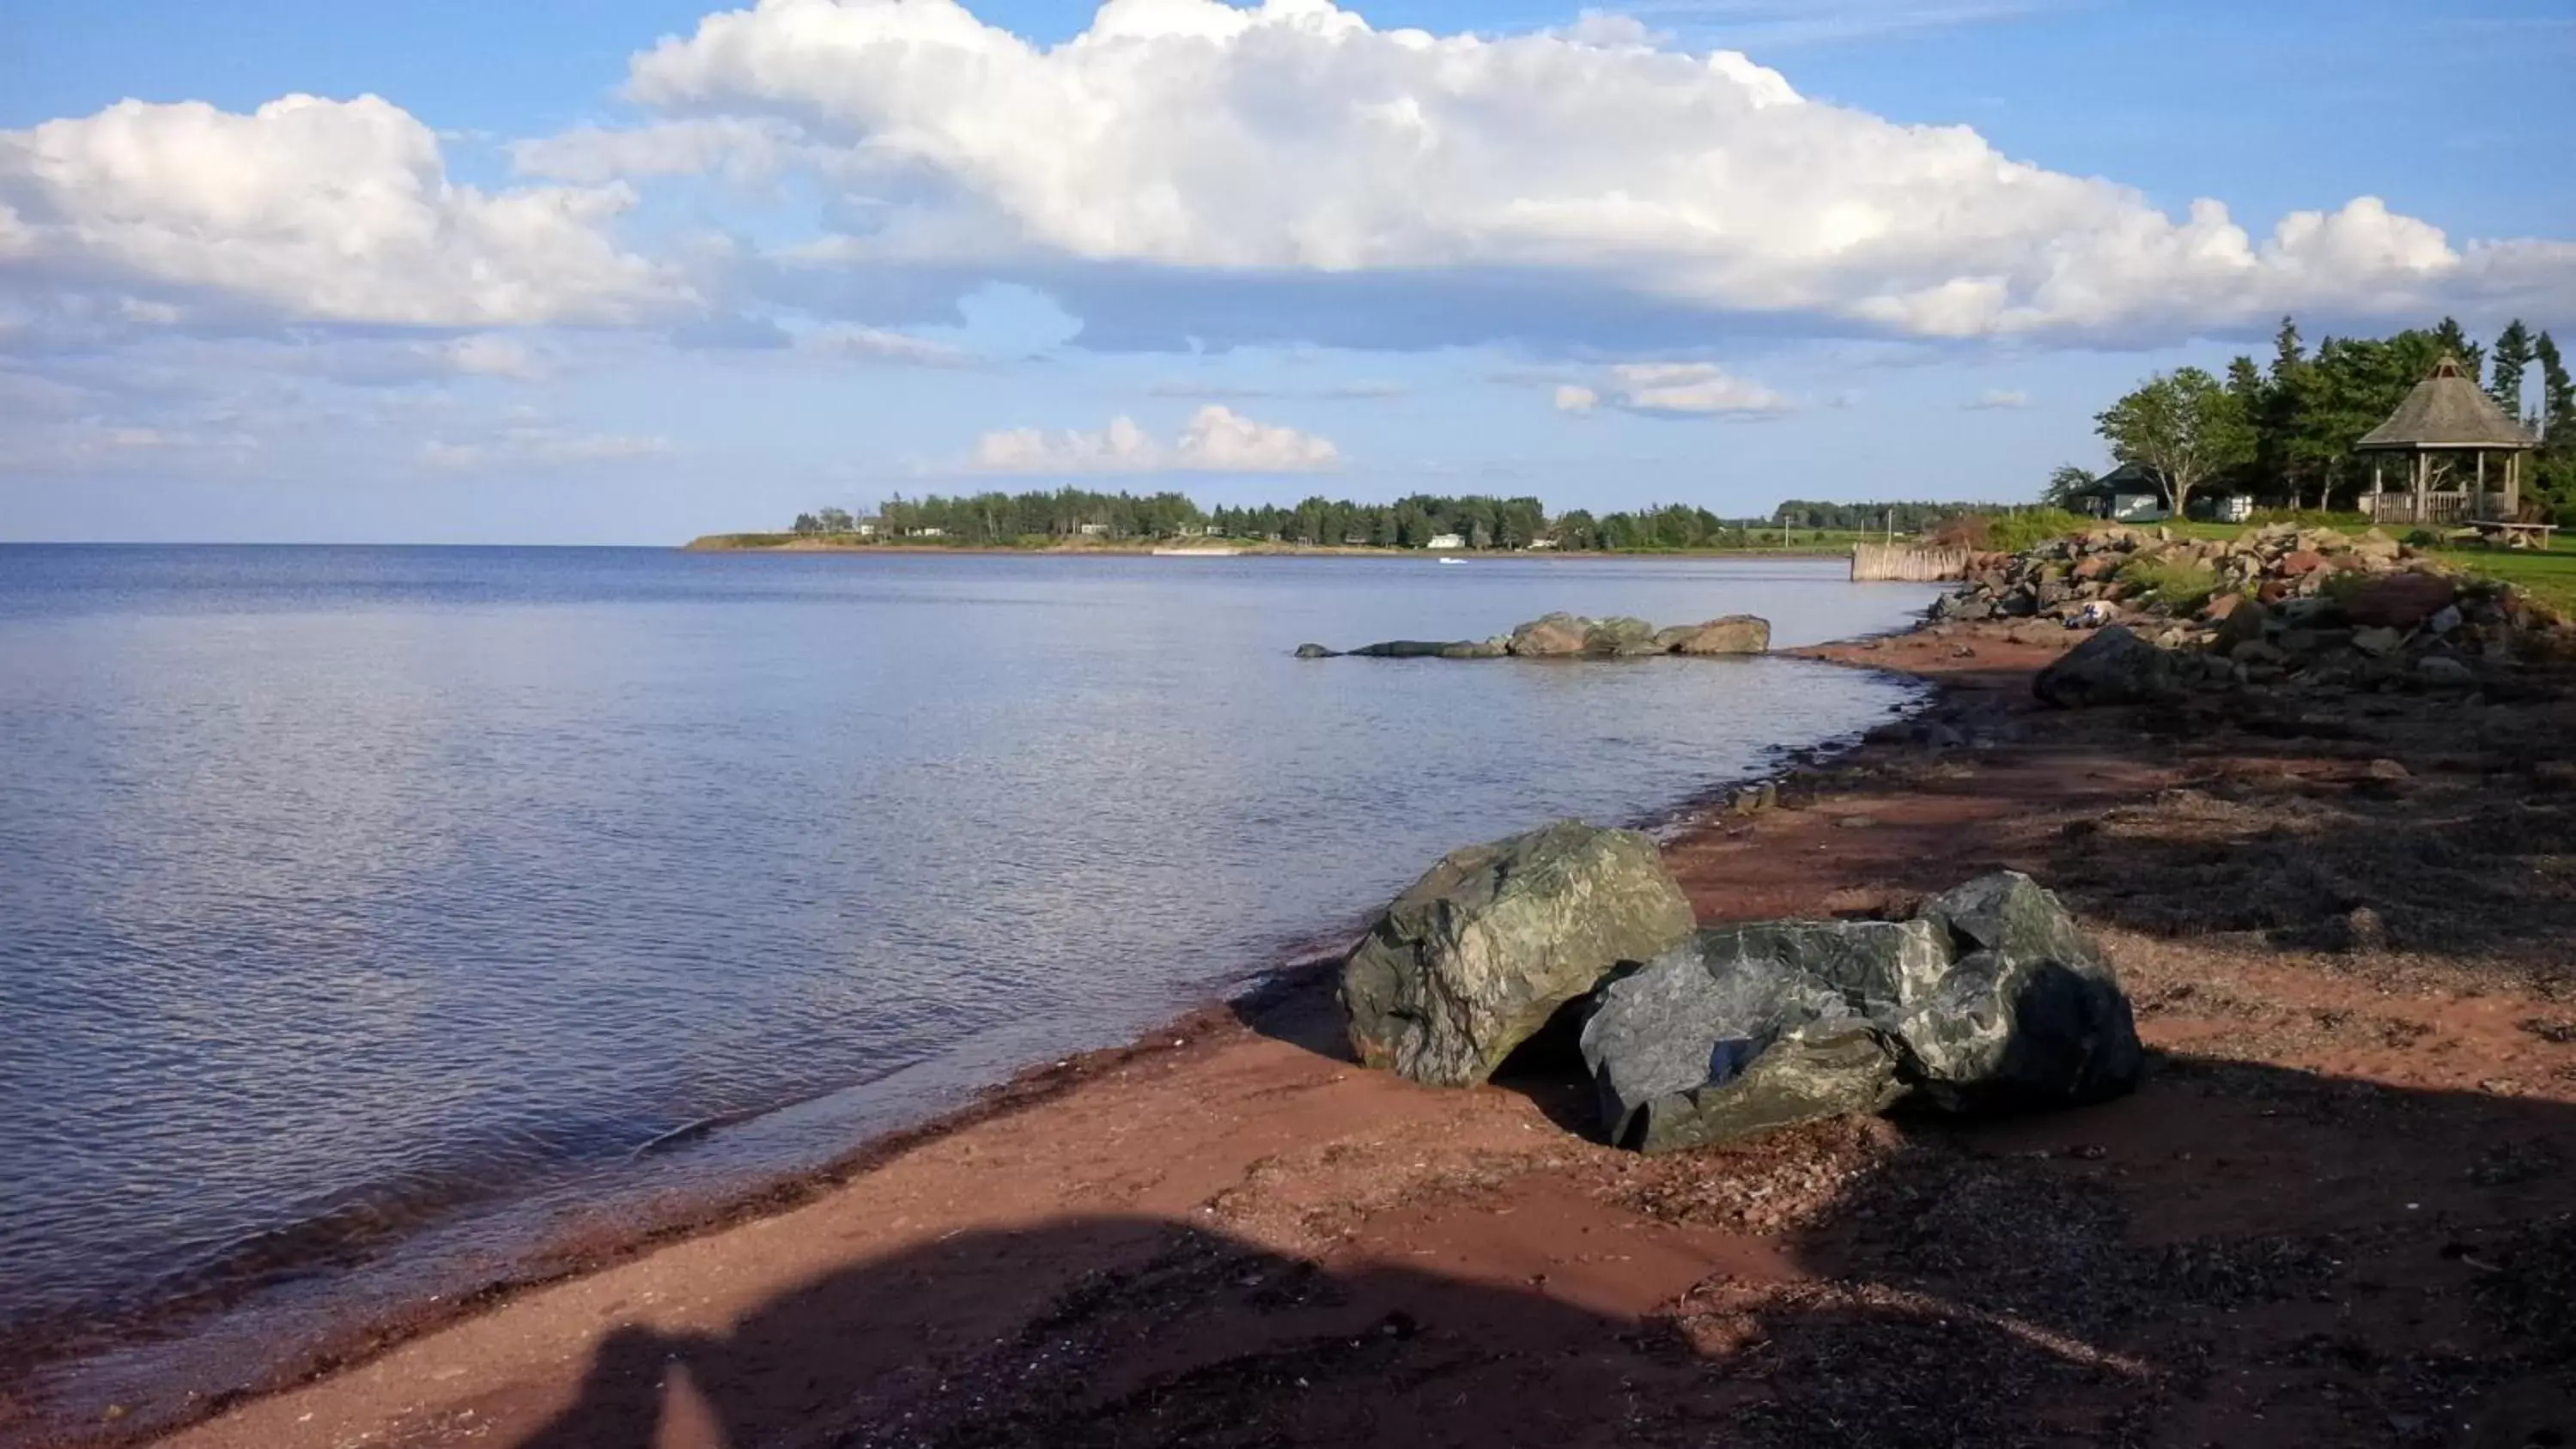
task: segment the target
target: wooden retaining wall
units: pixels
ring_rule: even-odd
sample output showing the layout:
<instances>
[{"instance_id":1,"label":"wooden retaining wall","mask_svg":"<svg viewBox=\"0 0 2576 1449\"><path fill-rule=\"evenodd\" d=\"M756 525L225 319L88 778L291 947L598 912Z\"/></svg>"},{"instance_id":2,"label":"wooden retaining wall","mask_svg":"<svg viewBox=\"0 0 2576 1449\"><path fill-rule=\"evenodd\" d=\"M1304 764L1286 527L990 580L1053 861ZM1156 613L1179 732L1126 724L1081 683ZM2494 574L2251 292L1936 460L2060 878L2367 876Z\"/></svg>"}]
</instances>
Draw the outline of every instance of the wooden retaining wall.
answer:
<instances>
[{"instance_id":1,"label":"wooden retaining wall","mask_svg":"<svg viewBox=\"0 0 2576 1449\"><path fill-rule=\"evenodd\" d=\"M1959 580L1966 576L1973 555L1965 548L1924 548L1905 545L1875 545L1862 543L1853 545L1850 577L1854 581L1893 581L1922 582Z\"/></svg>"}]
</instances>

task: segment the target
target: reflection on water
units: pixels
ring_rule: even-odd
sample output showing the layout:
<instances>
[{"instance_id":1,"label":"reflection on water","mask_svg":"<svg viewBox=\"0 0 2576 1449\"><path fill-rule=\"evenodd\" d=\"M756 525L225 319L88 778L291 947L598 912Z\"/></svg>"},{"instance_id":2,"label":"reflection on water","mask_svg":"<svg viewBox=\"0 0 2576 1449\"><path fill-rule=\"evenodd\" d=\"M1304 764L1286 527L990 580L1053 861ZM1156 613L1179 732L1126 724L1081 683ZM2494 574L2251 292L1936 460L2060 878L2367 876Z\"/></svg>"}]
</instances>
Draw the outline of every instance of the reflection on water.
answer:
<instances>
[{"instance_id":1,"label":"reflection on water","mask_svg":"<svg viewBox=\"0 0 2576 1449\"><path fill-rule=\"evenodd\" d=\"M1607 665L1292 660L1298 642L1481 636L1550 609L1635 613L1663 623L1759 611L1786 645L1890 627L1925 599L1921 588L1847 585L1840 564L998 558L724 557L648 551L0 548L0 1190L0 1322L60 1326L265 1288L268 1313L348 1311L501 1258L572 1206L714 1190L811 1163L1024 1061L1118 1038L1322 932L1342 929L1446 849L1564 815L1631 821L1900 705L1890 681L1790 660L1656 660ZM639 1144L729 1113L750 1118L638 1159Z\"/></svg>"}]
</instances>

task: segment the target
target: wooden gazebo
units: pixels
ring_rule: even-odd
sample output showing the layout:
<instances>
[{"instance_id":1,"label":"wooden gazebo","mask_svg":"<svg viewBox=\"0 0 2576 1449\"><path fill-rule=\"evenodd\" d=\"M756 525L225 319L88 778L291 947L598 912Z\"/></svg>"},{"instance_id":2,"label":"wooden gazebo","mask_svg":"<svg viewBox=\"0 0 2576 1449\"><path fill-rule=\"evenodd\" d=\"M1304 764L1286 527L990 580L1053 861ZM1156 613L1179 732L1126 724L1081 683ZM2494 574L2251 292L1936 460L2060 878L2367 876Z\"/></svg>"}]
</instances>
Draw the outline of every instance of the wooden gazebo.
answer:
<instances>
[{"instance_id":1,"label":"wooden gazebo","mask_svg":"<svg viewBox=\"0 0 2576 1449\"><path fill-rule=\"evenodd\" d=\"M2406 456L2408 471L2404 492L2386 493L2383 462L2374 457L2371 493L2363 500L2364 511L2380 522L2429 526L2466 524L2509 525L2519 522L2520 455L2538 448L2538 441L2478 386L2455 357L2445 357L2424 380L2416 384L2389 418L2358 441L2357 451ZM2503 455L2492 476L2501 491L2490 491L2490 454Z\"/></svg>"}]
</instances>

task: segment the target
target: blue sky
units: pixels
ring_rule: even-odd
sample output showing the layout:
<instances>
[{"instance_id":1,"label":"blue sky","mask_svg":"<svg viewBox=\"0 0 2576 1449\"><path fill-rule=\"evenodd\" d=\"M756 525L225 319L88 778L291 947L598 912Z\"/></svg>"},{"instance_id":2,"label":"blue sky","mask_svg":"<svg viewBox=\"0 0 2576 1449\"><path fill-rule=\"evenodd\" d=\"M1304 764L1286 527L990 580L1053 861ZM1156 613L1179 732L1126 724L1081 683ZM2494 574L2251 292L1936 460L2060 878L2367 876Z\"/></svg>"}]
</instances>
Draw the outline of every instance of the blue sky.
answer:
<instances>
[{"instance_id":1,"label":"blue sky","mask_svg":"<svg viewBox=\"0 0 2576 1449\"><path fill-rule=\"evenodd\" d=\"M1739 515L1794 497L2027 497L2056 462L2100 460L2090 414L2147 371L2259 350L2284 309L2320 331L2390 328L2453 313L2482 335L2511 315L2576 332L2576 186L2576 19L2562 2L2271 4L1717 0L1583 11L1530 4L1122 1L1111 7L904 0L779 0L736 14L664 0L16 4L0 20L0 538L655 542L903 493L1054 486L1181 488L1208 502L1496 490L1598 509L1678 499Z\"/></svg>"}]
</instances>

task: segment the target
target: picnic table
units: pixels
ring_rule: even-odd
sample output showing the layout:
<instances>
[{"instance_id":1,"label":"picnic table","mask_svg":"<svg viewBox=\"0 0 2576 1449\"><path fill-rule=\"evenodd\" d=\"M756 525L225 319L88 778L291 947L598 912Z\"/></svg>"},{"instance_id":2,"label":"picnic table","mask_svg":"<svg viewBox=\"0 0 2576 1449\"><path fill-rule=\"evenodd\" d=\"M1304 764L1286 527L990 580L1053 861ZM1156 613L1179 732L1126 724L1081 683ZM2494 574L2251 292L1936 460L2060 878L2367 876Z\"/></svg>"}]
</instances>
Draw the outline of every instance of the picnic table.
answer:
<instances>
[{"instance_id":1,"label":"picnic table","mask_svg":"<svg viewBox=\"0 0 2576 1449\"><path fill-rule=\"evenodd\" d=\"M2511 548L2547 550L2557 526L2552 524L2498 520L2469 520L2465 527L2474 532L2480 541L2491 547L2500 545Z\"/></svg>"}]
</instances>

